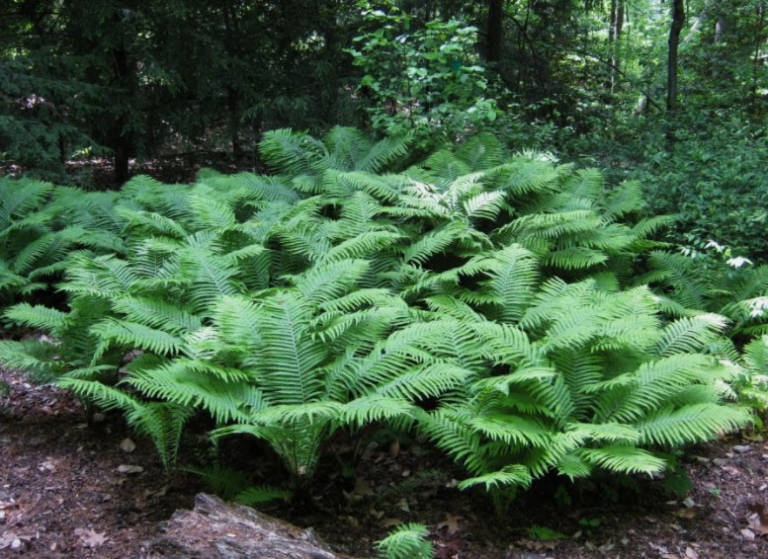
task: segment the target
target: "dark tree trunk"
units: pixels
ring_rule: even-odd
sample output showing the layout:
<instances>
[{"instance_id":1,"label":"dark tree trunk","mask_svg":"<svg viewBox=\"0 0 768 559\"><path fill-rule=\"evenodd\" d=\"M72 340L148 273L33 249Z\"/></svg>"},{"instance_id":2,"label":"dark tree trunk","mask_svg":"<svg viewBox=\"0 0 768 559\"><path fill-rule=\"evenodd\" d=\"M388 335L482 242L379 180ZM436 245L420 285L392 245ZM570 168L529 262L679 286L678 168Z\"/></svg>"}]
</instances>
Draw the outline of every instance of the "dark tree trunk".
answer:
<instances>
[{"instance_id":1,"label":"dark tree trunk","mask_svg":"<svg viewBox=\"0 0 768 559\"><path fill-rule=\"evenodd\" d=\"M487 23L486 58L487 62L499 62L501 58L501 51L503 35L503 0L489 0Z\"/></svg>"},{"instance_id":2,"label":"dark tree trunk","mask_svg":"<svg viewBox=\"0 0 768 559\"><path fill-rule=\"evenodd\" d=\"M610 13L609 41L611 49L611 65L610 88L612 94L616 85L618 74L620 70L620 64L618 48L624 21L624 4L623 0L611 0Z\"/></svg>"},{"instance_id":3,"label":"dark tree trunk","mask_svg":"<svg viewBox=\"0 0 768 559\"><path fill-rule=\"evenodd\" d=\"M227 102L230 115L230 131L233 154L235 159L239 159L242 154L242 150L239 139L239 126L240 122L239 113L239 97L237 91L231 86L227 88Z\"/></svg>"},{"instance_id":4,"label":"dark tree trunk","mask_svg":"<svg viewBox=\"0 0 768 559\"><path fill-rule=\"evenodd\" d=\"M117 118L112 131L111 146L114 151L114 179L117 185L121 186L129 179L129 160L135 150L133 134L130 130L130 108L125 108ZM114 49L113 53L116 85L125 91L125 94L131 96L134 89L133 85L135 71L125 47L121 45L119 48Z\"/></svg>"},{"instance_id":5,"label":"dark tree trunk","mask_svg":"<svg viewBox=\"0 0 768 559\"><path fill-rule=\"evenodd\" d=\"M669 35L668 44L667 83L667 111L675 111L677 107L678 83L678 49L681 31L683 26L685 14L684 9L684 0L673 0L672 7L672 22Z\"/></svg>"},{"instance_id":6,"label":"dark tree trunk","mask_svg":"<svg viewBox=\"0 0 768 559\"><path fill-rule=\"evenodd\" d=\"M760 58L763 43L765 42L764 34L765 26L765 6L761 4L757 6L758 22L756 28L754 40L753 68L751 94L751 110L754 115L758 115L758 94L757 96L759 77L759 72L761 63Z\"/></svg>"},{"instance_id":7,"label":"dark tree trunk","mask_svg":"<svg viewBox=\"0 0 768 559\"><path fill-rule=\"evenodd\" d=\"M235 159L239 159L242 153L241 146L239 140L240 108L240 96L233 83L237 79L234 74L234 70L230 68L230 74L228 77L229 83L226 88L227 96L227 105L229 112L229 125L233 156ZM237 58L239 53L237 47L233 38L239 37L239 31L236 17L233 12L232 4L228 1L225 6L224 13L225 30L227 34L226 47L230 64L234 64L233 60Z\"/></svg>"},{"instance_id":8,"label":"dark tree trunk","mask_svg":"<svg viewBox=\"0 0 768 559\"><path fill-rule=\"evenodd\" d=\"M117 186L122 186L128 179L130 174L129 167L130 154L131 150L128 142L123 138L118 139L118 143L114 148L114 180Z\"/></svg>"}]
</instances>

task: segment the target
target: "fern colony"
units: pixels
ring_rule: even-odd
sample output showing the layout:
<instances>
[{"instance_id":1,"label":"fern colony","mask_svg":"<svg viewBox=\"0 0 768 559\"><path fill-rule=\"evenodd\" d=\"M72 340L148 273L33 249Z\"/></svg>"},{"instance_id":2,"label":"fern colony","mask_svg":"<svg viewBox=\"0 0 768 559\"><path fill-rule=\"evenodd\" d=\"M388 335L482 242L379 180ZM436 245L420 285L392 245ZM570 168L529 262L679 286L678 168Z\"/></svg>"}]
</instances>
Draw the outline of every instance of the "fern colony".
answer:
<instances>
[{"instance_id":1,"label":"fern colony","mask_svg":"<svg viewBox=\"0 0 768 559\"><path fill-rule=\"evenodd\" d=\"M214 438L249 434L270 444L298 485L310 479L326 440L336 431L380 423L417 431L464 466L469 475L461 486L523 487L551 471L576 479L600 469L626 473L662 471L672 448L713 438L748 422L749 412L727 401L749 370L765 369L765 342L756 341L742 360L727 336L728 320L694 299L677 297L669 269L659 263L651 280L663 289L656 294L636 278L664 258L663 246L647 237L668 221L662 218L626 222L643 207L639 187L630 182L605 194L600 174L526 155L508 157L494 138L482 136L393 174L407 154L406 144L390 139L373 144L354 129L335 128L322 141L283 129L266 134L261 155L275 171L273 176L201 174L196 185L162 185L144 176L133 179L118 193L88 193L31 182L0 182L0 285L7 322L48 332L40 341L3 341L0 358L6 365L50 378L101 407L121 409L132 426L152 437L164 462L173 462L186 420L204 413L215 423ZM26 302L54 286L68 297L65 308ZM766 285L757 283L745 297L763 296Z\"/></svg>"}]
</instances>

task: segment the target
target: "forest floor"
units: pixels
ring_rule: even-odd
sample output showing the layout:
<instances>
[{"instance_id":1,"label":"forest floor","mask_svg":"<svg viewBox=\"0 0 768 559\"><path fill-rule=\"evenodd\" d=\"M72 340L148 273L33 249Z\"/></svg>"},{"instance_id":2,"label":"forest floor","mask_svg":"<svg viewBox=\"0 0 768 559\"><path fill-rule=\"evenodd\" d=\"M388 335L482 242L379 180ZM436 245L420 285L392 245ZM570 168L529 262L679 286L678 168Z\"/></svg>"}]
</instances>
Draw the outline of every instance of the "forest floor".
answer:
<instances>
[{"instance_id":1,"label":"forest floor","mask_svg":"<svg viewBox=\"0 0 768 559\"><path fill-rule=\"evenodd\" d=\"M301 505L271 504L265 511L303 527L310 526L336 550L358 557L373 557L373 543L401 521L417 521L428 525L438 559L503 559L660 558L665 559L768 558L768 510L768 444L755 437L750 440L726 440L692 449L684 466L693 485L684 499L673 497L659 480L638 479L622 486L613 481L572 485L551 478L531 488L498 516L483 492L460 492L454 487L461 472L415 443L388 441L367 444L352 468L353 441L335 440L318 472L312 500ZM108 415L89 425L76 399L54 387L32 385L16 374L0 370L0 378L9 388L0 397L0 557L53 557L148 558L148 542L158 535L159 524L179 508L191 508L196 491L205 490L197 476L183 472L165 475L149 442L134 437L118 415ZM239 444L221 449L232 454L232 463L249 459L253 476L276 468L267 455L253 455L259 448Z\"/></svg>"}]
</instances>

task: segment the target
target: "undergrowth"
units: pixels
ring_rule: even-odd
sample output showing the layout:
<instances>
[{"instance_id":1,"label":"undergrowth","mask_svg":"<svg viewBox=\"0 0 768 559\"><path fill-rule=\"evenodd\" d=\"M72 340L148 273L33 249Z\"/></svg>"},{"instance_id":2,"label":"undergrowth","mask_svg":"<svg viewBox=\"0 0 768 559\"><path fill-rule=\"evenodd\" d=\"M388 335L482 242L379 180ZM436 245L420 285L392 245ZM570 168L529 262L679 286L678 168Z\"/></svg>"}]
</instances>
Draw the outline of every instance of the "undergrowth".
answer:
<instances>
[{"instance_id":1,"label":"undergrowth","mask_svg":"<svg viewBox=\"0 0 768 559\"><path fill-rule=\"evenodd\" d=\"M500 499L552 471L573 480L600 471L655 474L669 467L669 450L713 438L750 422L749 406L764 403L762 388L752 380L765 372L767 350L760 317L748 315L754 299L765 295L768 276L761 267L716 288L698 285L715 280L684 264L653 236L670 218L637 218L645 203L638 183L628 182L608 190L597 171L558 164L536 154L509 155L493 137L484 134L402 170L397 163L408 156L408 144L392 138L373 143L357 130L337 127L321 140L285 129L266 133L260 150L273 175L201 173L195 185L166 185L138 176L116 193L91 193L34 182L0 181L0 285L7 323L47 332L46 338L0 343L1 362L51 380L104 408L122 410L131 425L152 438L164 463L174 463L185 424L192 416L208 416L214 438L247 435L266 441L291 475L293 490L307 491L324 445L335 432L381 425L418 434L464 466L468 475L459 488L483 486ZM53 305L40 303L55 290L63 296ZM409 527L403 542L419 535Z\"/></svg>"}]
</instances>

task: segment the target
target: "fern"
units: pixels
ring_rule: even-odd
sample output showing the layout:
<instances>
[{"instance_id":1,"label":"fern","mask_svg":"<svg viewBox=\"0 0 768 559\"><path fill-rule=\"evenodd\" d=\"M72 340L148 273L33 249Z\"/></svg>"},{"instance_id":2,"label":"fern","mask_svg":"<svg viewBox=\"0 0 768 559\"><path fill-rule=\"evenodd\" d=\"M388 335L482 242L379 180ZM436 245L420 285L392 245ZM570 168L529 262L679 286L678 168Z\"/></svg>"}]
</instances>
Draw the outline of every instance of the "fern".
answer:
<instances>
[{"instance_id":1,"label":"fern","mask_svg":"<svg viewBox=\"0 0 768 559\"><path fill-rule=\"evenodd\" d=\"M122 410L131 425L153 439L162 461L170 466L177 454L185 423L197 414L208 418L214 438L249 435L263 440L281 459L296 489L306 488L329 438L340 429L354 430L381 424L415 430L464 467L468 475L461 488L482 486L498 497L552 472L574 479L604 469L629 474L662 471L669 449L710 439L748 423L749 413L727 401L739 393L765 403L767 353L762 339L749 344L741 355L742 335L768 332L762 313L768 291L768 271L763 267L737 273L708 265L713 274L698 273L699 260L665 251L664 245L648 238L672 218L636 219L644 202L635 182L607 190L598 171L557 164L541 154L508 155L497 140L485 133L409 167L407 139L371 140L355 129L336 127L320 140L289 130L266 132L260 144L261 157L278 176L201 172L195 185L163 185L147 177L135 177L120 192L90 193L33 182L0 181L0 295L6 322L47 332L38 341L0 342L0 362L47 377L100 406ZM382 552L414 557L429 553L421 531L411 526L386 539ZM65 299L56 309L39 304L34 293L57 288ZM241 498L252 501L277 494L257 488Z\"/></svg>"},{"instance_id":2,"label":"fern","mask_svg":"<svg viewBox=\"0 0 768 559\"><path fill-rule=\"evenodd\" d=\"M385 538L377 543L381 559L430 559L434 556L432 546L427 537L428 533L426 527L420 524L410 523L399 527L392 532Z\"/></svg>"}]
</instances>

